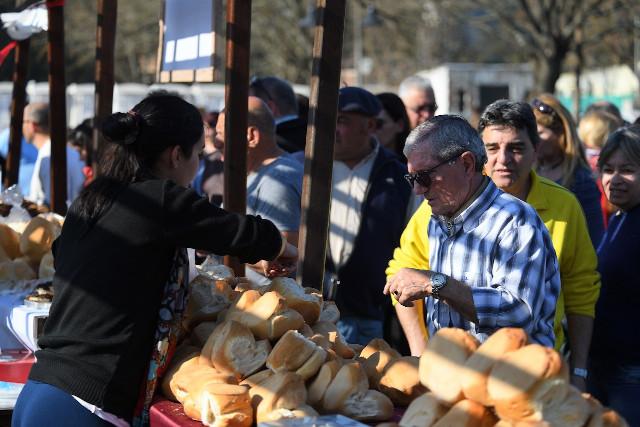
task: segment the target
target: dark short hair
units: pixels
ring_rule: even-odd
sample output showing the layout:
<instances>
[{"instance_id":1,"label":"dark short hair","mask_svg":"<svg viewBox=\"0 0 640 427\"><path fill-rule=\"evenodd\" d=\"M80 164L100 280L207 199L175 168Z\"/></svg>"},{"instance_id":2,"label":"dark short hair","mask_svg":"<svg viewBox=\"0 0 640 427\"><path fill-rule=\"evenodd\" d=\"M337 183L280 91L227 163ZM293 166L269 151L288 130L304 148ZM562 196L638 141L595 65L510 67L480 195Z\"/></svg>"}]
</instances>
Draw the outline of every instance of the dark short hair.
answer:
<instances>
[{"instance_id":1,"label":"dark short hair","mask_svg":"<svg viewBox=\"0 0 640 427\"><path fill-rule=\"evenodd\" d=\"M258 77L256 76L251 79L249 87L251 94L261 99L265 102L270 101L275 102L282 115L298 114L298 105L296 96L292 87L287 81L274 76Z\"/></svg>"},{"instance_id":2,"label":"dark short hair","mask_svg":"<svg viewBox=\"0 0 640 427\"><path fill-rule=\"evenodd\" d=\"M525 130L531 141L534 147L538 145L539 141L536 118L532 109L529 103L513 101L503 99L494 102L486 107L480 118L478 126L478 131L481 135L485 128L492 126L504 126L513 128L517 130Z\"/></svg>"},{"instance_id":3,"label":"dark short hair","mask_svg":"<svg viewBox=\"0 0 640 427\"><path fill-rule=\"evenodd\" d=\"M633 126L624 127L617 130L610 134L600 153L598 160L598 168L601 170L603 166L616 151L621 150L625 157L635 164L640 166L640 125L631 125Z\"/></svg>"}]
</instances>

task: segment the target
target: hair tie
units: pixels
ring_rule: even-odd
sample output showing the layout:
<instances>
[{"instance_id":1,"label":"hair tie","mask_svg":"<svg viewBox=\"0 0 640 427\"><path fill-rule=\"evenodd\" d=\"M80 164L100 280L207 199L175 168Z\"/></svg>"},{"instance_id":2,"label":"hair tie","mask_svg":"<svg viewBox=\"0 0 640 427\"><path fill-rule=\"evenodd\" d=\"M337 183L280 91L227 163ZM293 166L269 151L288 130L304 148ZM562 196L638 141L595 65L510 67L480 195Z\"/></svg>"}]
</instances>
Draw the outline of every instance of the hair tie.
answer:
<instances>
[{"instance_id":1,"label":"hair tie","mask_svg":"<svg viewBox=\"0 0 640 427\"><path fill-rule=\"evenodd\" d=\"M130 110L126 113L134 119L135 126L128 134L123 141L125 145L132 145L136 141L140 131L140 127L142 118L135 110Z\"/></svg>"}]
</instances>

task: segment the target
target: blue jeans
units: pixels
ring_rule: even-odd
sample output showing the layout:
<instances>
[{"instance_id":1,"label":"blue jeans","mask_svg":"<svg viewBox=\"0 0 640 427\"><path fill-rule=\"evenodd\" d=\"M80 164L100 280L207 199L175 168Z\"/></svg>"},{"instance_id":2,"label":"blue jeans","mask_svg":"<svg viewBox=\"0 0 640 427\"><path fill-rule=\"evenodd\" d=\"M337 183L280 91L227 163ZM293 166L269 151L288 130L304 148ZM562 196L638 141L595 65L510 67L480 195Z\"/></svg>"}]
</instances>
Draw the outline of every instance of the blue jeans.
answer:
<instances>
[{"instance_id":1,"label":"blue jeans","mask_svg":"<svg viewBox=\"0 0 640 427\"><path fill-rule=\"evenodd\" d=\"M100 427L113 427L113 425L95 415L79 403L69 394L58 388L45 383L29 380L25 385L18 398L12 416L12 427L61 427L65 426Z\"/></svg>"},{"instance_id":2,"label":"blue jeans","mask_svg":"<svg viewBox=\"0 0 640 427\"><path fill-rule=\"evenodd\" d=\"M592 360L589 367L589 375L587 383L588 391L606 406L611 408L618 412L628 423L632 427L640 426L640 365L636 364L622 364L608 361Z\"/></svg>"},{"instance_id":3,"label":"blue jeans","mask_svg":"<svg viewBox=\"0 0 640 427\"><path fill-rule=\"evenodd\" d=\"M380 320L374 320L353 316L347 316L341 318L337 324L337 328L342 335L346 339L347 343L366 345L374 338L383 338L383 322Z\"/></svg>"}]
</instances>

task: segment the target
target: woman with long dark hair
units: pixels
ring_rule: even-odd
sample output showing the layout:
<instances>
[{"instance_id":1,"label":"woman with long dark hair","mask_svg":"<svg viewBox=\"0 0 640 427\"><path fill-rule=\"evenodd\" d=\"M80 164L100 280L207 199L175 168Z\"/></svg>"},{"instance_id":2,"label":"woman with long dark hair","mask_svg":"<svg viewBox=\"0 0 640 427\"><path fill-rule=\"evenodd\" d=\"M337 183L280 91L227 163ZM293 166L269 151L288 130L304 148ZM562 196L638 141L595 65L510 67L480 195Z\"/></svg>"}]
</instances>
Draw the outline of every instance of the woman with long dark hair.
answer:
<instances>
[{"instance_id":1,"label":"woman with long dark hair","mask_svg":"<svg viewBox=\"0 0 640 427\"><path fill-rule=\"evenodd\" d=\"M403 153L404 143L411 129L405 106L399 96L389 92L376 95L383 107L378 117L379 125L376 134L380 144L397 155L399 159L406 163L406 159Z\"/></svg>"},{"instance_id":2,"label":"woman with long dark hair","mask_svg":"<svg viewBox=\"0 0 640 427\"><path fill-rule=\"evenodd\" d=\"M214 206L187 187L197 173L199 153L203 150L203 123L197 108L176 96L161 92L148 96L127 113L116 113L107 118L102 127L105 138L110 141L98 176L71 206L60 236L54 243L55 273L53 283L55 296L30 376L16 404L12 419L13 426L102 425L148 425L148 411L158 379L171 357L177 343L182 314L186 305L188 262L185 248L203 249L219 255L230 254L252 264L262 259L291 263L297 256L296 248L286 243L273 223L257 217L229 213Z\"/></svg>"}]
</instances>

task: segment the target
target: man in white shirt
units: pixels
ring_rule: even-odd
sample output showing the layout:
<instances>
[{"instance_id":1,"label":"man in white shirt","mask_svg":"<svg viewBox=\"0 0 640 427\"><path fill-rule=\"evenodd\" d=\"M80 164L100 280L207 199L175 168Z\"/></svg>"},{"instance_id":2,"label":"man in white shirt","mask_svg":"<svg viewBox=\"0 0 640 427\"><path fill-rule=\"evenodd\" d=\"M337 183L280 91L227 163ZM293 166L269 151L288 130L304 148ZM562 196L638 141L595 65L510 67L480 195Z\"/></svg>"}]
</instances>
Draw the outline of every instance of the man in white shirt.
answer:
<instances>
[{"instance_id":1,"label":"man in white shirt","mask_svg":"<svg viewBox=\"0 0 640 427\"><path fill-rule=\"evenodd\" d=\"M33 103L24 108L23 135L26 140L38 149L38 154L35 163L29 191L28 199L39 204L50 205L51 185L51 144L49 130L49 106L44 103ZM82 189L84 180L82 169L84 165L78 152L67 145L66 149L67 159L67 204L71 203Z\"/></svg>"}]
</instances>

